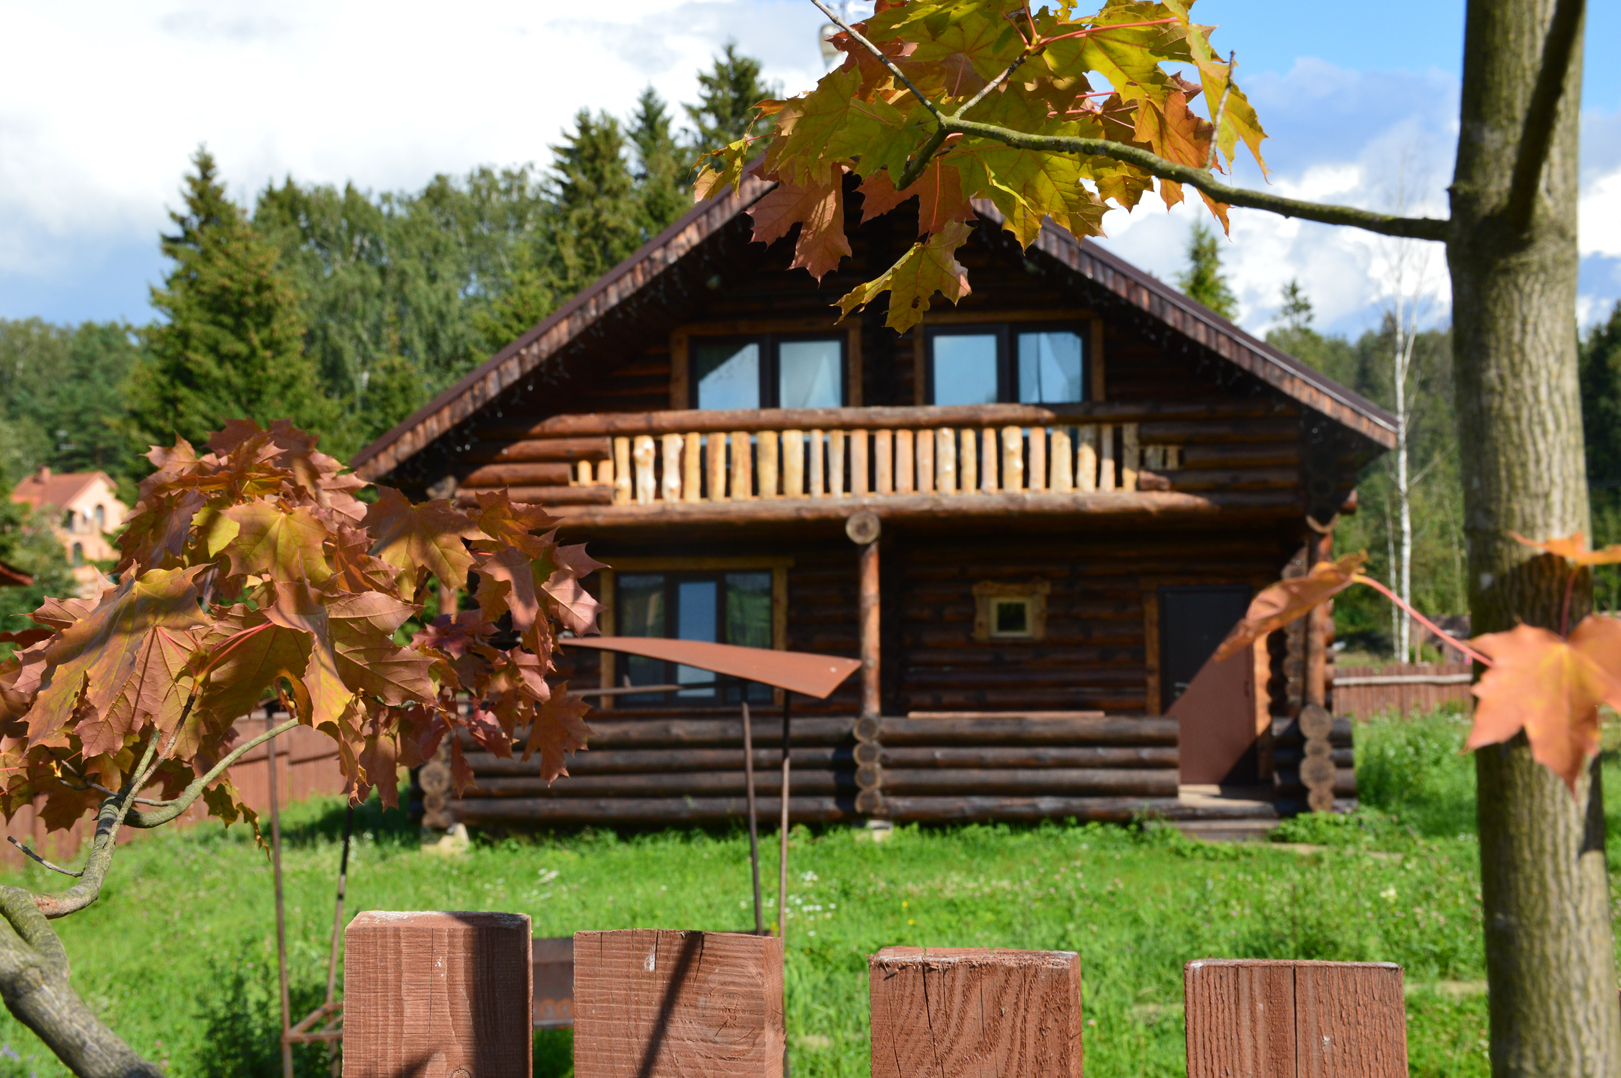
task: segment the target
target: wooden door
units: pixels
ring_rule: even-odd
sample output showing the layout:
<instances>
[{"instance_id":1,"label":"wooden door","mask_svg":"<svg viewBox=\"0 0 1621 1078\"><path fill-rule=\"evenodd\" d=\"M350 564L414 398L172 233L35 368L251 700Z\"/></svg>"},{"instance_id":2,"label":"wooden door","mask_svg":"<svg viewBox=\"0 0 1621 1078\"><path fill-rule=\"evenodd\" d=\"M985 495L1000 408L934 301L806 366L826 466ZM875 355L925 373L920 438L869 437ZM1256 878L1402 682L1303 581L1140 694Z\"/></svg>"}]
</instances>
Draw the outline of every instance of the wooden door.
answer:
<instances>
[{"instance_id":1,"label":"wooden door","mask_svg":"<svg viewBox=\"0 0 1621 1078\"><path fill-rule=\"evenodd\" d=\"M1223 638L1244 615L1252 596L1249 586L1161 586L1158 594L1160 654L1161 713L1179 719L1181 783L1245 785L1256 782L1253 659L1248 648L1218 664L1210 659Z\"/></svg>"}]
</instances>

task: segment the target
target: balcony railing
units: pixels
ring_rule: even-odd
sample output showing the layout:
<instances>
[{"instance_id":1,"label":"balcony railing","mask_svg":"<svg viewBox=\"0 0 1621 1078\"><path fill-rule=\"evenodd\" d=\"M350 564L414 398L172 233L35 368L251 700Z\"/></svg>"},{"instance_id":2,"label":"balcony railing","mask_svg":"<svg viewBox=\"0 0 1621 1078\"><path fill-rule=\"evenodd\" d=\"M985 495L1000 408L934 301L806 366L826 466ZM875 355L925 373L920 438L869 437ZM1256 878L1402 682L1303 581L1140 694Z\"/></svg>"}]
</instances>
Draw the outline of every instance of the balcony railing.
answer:
<instances>
[{"instance_id":1,"label":"balcony railing","mask_svg":"<svg viewBox=\"0 0 1621 1078\"><path fill-rule=\"evenodd\" d=\"M986 406L737 411L678 411L553 417L515 435L513 441L474 443L468 455L478 466L459 483L464 492L505 485L517 496L559 504L637 505L915 495L970 496L988 493L1058 494L1169 489L1161 473L1180 467L1181 446L1142 438L1138 419L1174 418L1172 410L1108 405L1039 406L990 405Z\"/></svg>"}]
</instances>

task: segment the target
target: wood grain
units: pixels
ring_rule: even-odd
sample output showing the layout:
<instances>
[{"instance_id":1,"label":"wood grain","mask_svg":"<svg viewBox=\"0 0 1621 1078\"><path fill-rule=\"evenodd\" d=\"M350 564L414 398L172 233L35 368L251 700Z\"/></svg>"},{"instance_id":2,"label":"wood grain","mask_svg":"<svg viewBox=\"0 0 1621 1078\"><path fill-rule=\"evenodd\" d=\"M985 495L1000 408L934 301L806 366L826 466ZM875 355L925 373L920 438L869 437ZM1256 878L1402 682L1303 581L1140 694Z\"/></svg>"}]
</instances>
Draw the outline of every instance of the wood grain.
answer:
<instances>
[{"instance_id":1,"label":"wood grain","mask_svg":"<svg viewBox=\"0 0 1621 1078\"><path fill-rule=\"evenodd\" d=\"M781 939L740 934L647 930L575 933L574 1050L575 1078L782 1078L785 1039L783 1009L783 955Z\"/></svg>"},{"instance_id":2,"label":"wood grain","mask_svg":"<svg viewBox=\"0 0 1621 1078\"><path fill-rule=\"evenodd\" d=\"M1211 959L1191 962L1185 967L1186 1028L1189 1078L1406 1078L1408 1071L1401 967L1393 964Z\"/></svg>"},{"instance_id":3,"label":"wood grain","mask_svg":"<svg viewBox=\"0 0 1621 1078\"><path fill-rule=\"evenodd\" d=\"M890 947L870 957L872 1078L1080 1078L1082 1071L1082 1010L1080 958L1071 952Z\"/></svg>"},{"instance_id":4,"label":"wood grain","mask_svg":"<svg viewBox=\"0 0 1621 1078\"><path fill-rule=\"evenodd\" d=\"M530 918L526 915L479 912L365 912L356 916L345 931L343 1078L455 1078L458 1074L489 1078L527 1078L532 1072L532 979Z\"/></svg>"}]
</instances>

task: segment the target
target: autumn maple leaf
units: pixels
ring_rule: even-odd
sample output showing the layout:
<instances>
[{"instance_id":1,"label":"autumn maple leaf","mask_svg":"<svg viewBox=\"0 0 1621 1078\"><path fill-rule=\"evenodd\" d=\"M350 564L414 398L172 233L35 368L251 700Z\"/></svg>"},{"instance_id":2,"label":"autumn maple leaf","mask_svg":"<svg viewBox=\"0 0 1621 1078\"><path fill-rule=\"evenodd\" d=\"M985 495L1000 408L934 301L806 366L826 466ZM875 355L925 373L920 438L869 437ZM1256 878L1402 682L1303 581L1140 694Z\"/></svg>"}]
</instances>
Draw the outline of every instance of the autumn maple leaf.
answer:
<instances>
[{"instance_id":1,"label":"autumn maple leaf","mask_svg":"<svg viewBox=\"0 0 1621 1078\"><path fill-rule=\"evenodd\" d=\"M1621 544L1614 544L1596 551L1589 548L1584 532L1578 531L1569 536L1543 541L1532 540L1512 532L1508 533L1517 541L1525 545L1566 559L1579 566L1592 566L1621 563Z\"/></svg>"},{"instance_id":2,"label":"autumn maple leaf","mask_svg":"<svg viewBox=\"0 0 1621 1078\"><path fill-rule=\"evenodd\" d=\"M1583 766L1599 749L1598 704L1621 708L1621 620L1603 616L1589 616L1565 639L1546 629L1524 625L1473 639L1472 644L1494 662L1473 688L1477 700L1467 749L1506 741L1524 729L1534 758L1561 777L1574 794Z\"/></svg>"},{"instance_id":3,"label":"autumn maple leaf","mask_svg":"<svg viewBox=\"0 0 1621 1078\"><path fill-rule=\"evenodd\" d=\"M1292 622L1356 581L1357 571L1366 561L1366 553L1352 553L1332 562L1320 562L1304 576L1272 584L1256 595L1243 618L1229 633L1213 656L1216 662L1228 658L1261 637Z\"/></svg>"},{"instance_id":4,"label":"autumn maple leaf","mask_svg":"<svg viewBox=\"0 0 1621 1078\"><path fill-rule=\"evenodd\" d=\"M939 292L955 303L970 292L966 270L955 258L955 253L970 236L969 226L961 222L952 222L939 233L917 243L881 276L852 290L839 300L839 305L846 316L872 302L884 291L891 292L886 326L903 333L921 321L935 293Z\"/></svg>"},{"instance_id":5,"label":"autumn maple leaf","mask_svg":"<svg viewBox=\"0 0 1621 1078\"><path fill-rule=\"evenodd\" d=\"M582 720L589 707L577 698L567 694L565 681L549 700L535 709L535 716L523 754L525 761L538 751L541 757L541 775L549 782L566 773L566 753L586 748L586 741L591 732Z\"/></svg>"},{"instance_id":6,"label":"autumn maple leaf","mask_svg":"<svg viewBox=\"0 0 1621 1078\"><path fill-rule=\"evenodd\" d=\"M414 505L394 488L378 486L379 500L370 506L362 523L374 538L373 554L397 570L403 583L420 568L425 568L445 585L463 586L474 560L462 540L478 538L483 535L468 517L444 499ZM414 599L416 587L413 581L410 591Z\"/></svg>"}]
</instances>

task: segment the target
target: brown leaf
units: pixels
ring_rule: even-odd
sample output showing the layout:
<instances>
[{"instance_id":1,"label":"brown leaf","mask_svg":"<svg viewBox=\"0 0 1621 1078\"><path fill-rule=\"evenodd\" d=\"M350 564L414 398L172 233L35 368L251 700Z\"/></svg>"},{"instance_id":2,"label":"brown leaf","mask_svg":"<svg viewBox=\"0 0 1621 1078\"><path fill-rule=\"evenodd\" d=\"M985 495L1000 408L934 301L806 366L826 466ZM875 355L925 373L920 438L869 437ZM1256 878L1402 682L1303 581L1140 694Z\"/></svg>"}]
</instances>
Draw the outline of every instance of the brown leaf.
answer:
<instances>
[{"instance_id":1,"label":"brown leaf","mask_svg":"<svg viewBox=\"0 0 1621 1078\"><path fill-rule=\"evenodd\" d=\"M319 585L333 575L326 559L324 543L328 535L327 527L307 509L298 506L287 512L270 500L229 507L221 515L239 525L238 533L222 550L231 563L231 576L264 575L279 581L305 580Z\"/></svg>"},{"instance_id":2,"label":"brown leaf","mask_svg":"<svg viewBox=\"0 0 1621 1078\"><path fill-rule=\"evenodd\" d=\"M566 753L587 748L586 742L593 732L581 721L590 708L580 698L568 694L566 682L556 687L548 701L537 706L522 759L528 760L537 750L541 755L541 775L549 782L566 773Z\"/></svg>"},{"instance_id":3,"label":"brown leaf","mask_svg":"<svg viewBox=\"0 0 1621 1078\"><path fill-rule=\"evenodd\" d=\"M887 170L879 170L868 176L858 189L864 196L862 207L863 223L894 208L909 198L918 196L918 236L941 232L949 223L973 221L976 216L969 201L962 194L960 173L937 158L925 170L921 177L903 192L896 192Z\"/></svg>"},{"instance_id":4,"label":"brown leaf","mask_svg":"<svg viewBox=\"0 0 1621 1078\"><path fill-rule=\"evenodd\" d=\"M384 808L393 808L398 806L397 747L393 734L376 732L374 722L373 729L366 734L364 746L358 757L359 763L365 770L369 784L378 788Z\"/></svg>"},{"instance_id":5,"label":"brown leaf","mask_svg":"<svg viewBox=\"0 0 1621 1078\"><path fill-rule=\"evenodd\" d=\"M1352 553L1331 562L1320 562L1306 575L1296 579L1279 581L1262 590L1252 601L1245 616L1230 632L1212 657L1218 662L1229 657L1261 637L1303 616L1313 608L1351 585L1357 572L1366 560L1366 553Z\"/></svg>"},{"instance_id":6,"label":"brown leaf","mask_svg":"<svg viewBox=\"0 0 1621 1078\"><path fill-rule=\"evenodd\" d=\"M1524 625L1505 632L1481 635L1470 642L1494 662L1472 689L1477 699L1467 749L1509 740L1523 728L1535 759L1564 779L1574 795L1583 766L1599 750L1598 704L1621 708L1621 620L1603 616L1587 616L1566 641L1547 629Z\"/></svg>"},{"instance_id":7,"label":"brown leaf","mask_svg":"<svg viewBox=\"0 0 1621 1078\"><path fill-rule=\"evenodd\" d=\"M493 554L479 554L475 563L480 583L474 595L484 618L492 622L498 620L503 613L510 612L514 630L521 634L527 633L540 615L540 600L534 560L526 553L511 546Z\"/></svg>"},{"instance_id":8,"label":"brown leaf","mask_svg":"<svg viewBox=\"0 0 1621 1078\"><path fill-rule=\"evenodd\" d=\"M414 599L419 583L413 577L423 568L448 585L463 586L474 561L463 540L484 537L468 517L443 499L414 505L394 488L379 485L380 499L368 508L363 524L374 538L373 553L401 573L403 595L405 583L409 583L409 596Z\"/></svg>"},{"instance_id":9,"label":"brown leaf","mask_svg":"<svg viewBox=\"0 0 1621 1078\"><path fill-rule=\"evenodd\" d=\"M1525 545L1566 559L1579 566L1591 566L1621 563L1621 544L1614 544L1597 551L1589 549L1585 534L1579 530L1570 536L1543 541L1530 540L1514 532L1508 533L1517 541Z\"/></svg>"},{"instance_id":10,"label":"brown leaf","mask_svg":"<svg viewBox=\"0 0 1621 1078\"><path fill-rule=\"evenodd\" d=\"M594 570L607 567L586 555L584 544L558 547L552 557L558 567L543 581L542 590L552 599L552 612L565 627L579 636L598 634L597 619L602 607L583 587L580 580Z\"/></svg>"},{"instance_id":11,"label":"brown leaf","mask_svg":"<svg viewBox=\"0 0 1621 1078\"><path fill-rule=\"evenodd\" d=\"M474 544L484 549L498 549L502 545L518 548L534 558L544 557L550 543L544 534L557 526L558 521L539 506L512 502L508 491L504 488L496 491L480 491L476 494L479 510L475 524L495 545L481 541Z\"/></svg>"}]
</instances>

